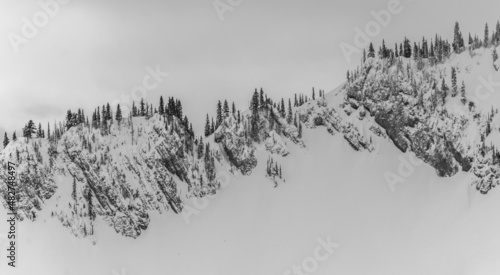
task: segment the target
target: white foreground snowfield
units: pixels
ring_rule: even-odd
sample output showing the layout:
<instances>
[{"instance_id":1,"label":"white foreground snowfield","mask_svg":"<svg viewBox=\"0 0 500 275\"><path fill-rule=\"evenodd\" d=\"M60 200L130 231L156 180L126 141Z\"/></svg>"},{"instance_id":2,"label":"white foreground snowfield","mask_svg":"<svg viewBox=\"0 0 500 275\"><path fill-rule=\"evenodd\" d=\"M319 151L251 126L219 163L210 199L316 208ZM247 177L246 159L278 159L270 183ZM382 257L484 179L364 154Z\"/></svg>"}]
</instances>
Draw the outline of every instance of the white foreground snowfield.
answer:
<instances>
[{"instance_id":1,"label":"white foreground snowfield","mask_svg":"<svg viewBox=\"0 0 500 275\"><path fill-rule=\"evenodd\" d=\"M302 138L298 136L296 127L283 122L280 132L268 131L260 144L249 145L241 141L241 130L232 117L225 119L225 125L205 140L221 159L214 162L218 182L202 185L198 180L206 173L204 161L189 153L176 158L175 168L164 169L163 187L154 183L158 173L147 172L161 152L150 149L161 137L150 134L164 124L157 115L149 119L133 118L134 132L125 126L119 131L115 124L111 135L98 136L91 154L82 149L82 160L91 162L94 157L104 155L95 164L105 170L115 166L120 172L95 172L103 189L121 184L120 177L114 178L108 175L125 175L128 191L102 191L104 202L93 201L97 214L93 222L87 216L84 194L90 192L80 171L69 158L61 157L52 171L53 181L43 182L56 192L46 198L39 194L34 195L36 202L24 201L23 221L18 224L17 268L8 267L5 255L6 239L1 239L0 274L115 274L124 275L147 274L228 274L379 274L476 275L500 273L500 193L493 188L485 195L477 191L477 177L495 174L499 166L475 157L469 171L463 171L455 161L446 166L447 177L439 177L435 167L417 160L413 151L402 152L359 102L350 103L346 96L350 84L344 84L324 97L295 108L304 126ZM492 66L490 49L479 49L472 58L467 50L428 72L435 77L445 73L449 88L449 66L457 66L459 83L464 80L467 90L467 98L475 103L475 111L470 111L458 98L450 98L442 108L464 117L468 124L461 128L450 122L453 118L436 119L429 131L439 132L434 127L462 135L455 143L462 154L474 156L482 144L499 146L499 116L488 119L492 131L483 142L476 133L483 131L487 122L486 115L500 104L499 87L483 100L477 97L476 88L483 84L482 79L500 81L500 75ZM73 128L64 134L59 146L74 144L68 150L79 148L80 136L91 137L90 130ZM1 151L0 160L7 161L17 150L35 155L31 145L21 140ZM270 157L282 167L282 178L276 183L266 176L267 163ZM163 136L166 146L182 142L182 134ZM41 146L41 167L48 167L48 143ZM236 166L231 165L222 144L233 150ZM72 197L74 177L78 179L76 201ZM489 165L491 172L474 172ZM7 220L6 211L0 211L0 220ZM0 226L0 233L5 233L6 223ZM367 60L376 65L380 60ZM137 172L137 167L143 167L144 172ZM93 225L93 234L87 232Z\"/></svg>"}]
</instances>

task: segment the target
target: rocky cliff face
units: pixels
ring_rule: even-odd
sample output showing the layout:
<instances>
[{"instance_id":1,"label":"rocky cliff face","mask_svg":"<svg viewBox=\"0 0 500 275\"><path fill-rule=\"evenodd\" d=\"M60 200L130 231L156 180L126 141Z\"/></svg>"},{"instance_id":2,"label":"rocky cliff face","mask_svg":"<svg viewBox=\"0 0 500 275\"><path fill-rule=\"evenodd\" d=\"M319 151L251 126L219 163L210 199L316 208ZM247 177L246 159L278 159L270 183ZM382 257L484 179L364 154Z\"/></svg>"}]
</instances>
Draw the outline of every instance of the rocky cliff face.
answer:
<instances>
[{"instance_id":1,"label":"rocky cliff face","mask_svg":"<svg viewBox=\"0 0 500 275\"><path fill-rule=\"evenodd\" d=\"M188 196L202 196L215 191L218 187L217 182L207 180L204 161L195 157L193 152L188 148L194 140L174 116L169 121L157 115L150 118L134 118L117 125L116 123L106 130L89 128L82 125L70 128L60 140L51 142L40 139L18 141L9 145L0 155L0 159L3 169L8 160L18 164L18 174L20 188L18 192L19 202L19 215L21 219L36 220L36 212L41 210L47 200L53 199L56 206L51 215L56 217L77 236L91 235L93 230L93 220L99 216L119 233L129 237L137 237L149 226L149 211L172 211L179 214L183 209L182 190ZM1 184L0 192L5 195L6 185ZM56 198L51 197L60 189ZM1 197L5 206L5 196ZM6 175L2 169L1 176Z\"/></svg>"},{"instance_id":2,"label":"rocky cliff face","mask_svg":"<svg viewBox=\"0 0 500 275\"><path fill-rule=\"evenodd\" d=\"M408 60L404 61L400 59L392 61L374 59L370 58L361 68L357 77L343 86L346 101L353 109L363 108L374 118L376 123L383 128L396 147L403 152L412 151L416 156L436 169L438 176L453 176L459 171L471 172L478 178L473 182L482 193L486 193L493 187L499 184L498 177L499 160L497 151L493 144L487 144L486 140L491 133L488 129L493 129L494 122L497 112L491 109L483 110L475 107L481 104L472 96L464 99L458 95L453 97L453 91L437 83L446 83L446 72L448 64L434 65L426 64L422 67L414 66ZM460 63L454 67L459 68Z\"/></svg>"},{"instance_id":3,"label":"rocky cliff face","mask_svg":"<svg viewBox=\"0 0 500 275\"><path fill-rule=\"evenodd\" d=\"M288 155L286 143L271 125L263 110L258 134L262 141L253 141L248 134L248 114L239 123L234 115L226 116L214 135L206 138L208 143L201 144L186 128L181 120L172 115L128 118L120 123L114 122L104 128L81 124L70 128L58 139L23 139L9 144L0 154L0 201L7 208L5 168L9 161L18 164L17 170L20 187L17 191L18 218L36 221L40 211L49 206L52 217L56 218L75 235L81 237L93 237L95 218L101 219L118 233L128 237L136 238L149 227L151 211L182 213L185 199L215 194L220 188L218 173L226 170L230 173L250 174L258 164L255 155L256 145L263 144L269 153L284 156ZM274 119L273 124L283 123L281 133L292 138L292 142L301 143L294 126L287 125L285 120ZM210 150L199 151L199 145ZM266 171L260 171L264 179Z\"/></svg>"}]
</instances>

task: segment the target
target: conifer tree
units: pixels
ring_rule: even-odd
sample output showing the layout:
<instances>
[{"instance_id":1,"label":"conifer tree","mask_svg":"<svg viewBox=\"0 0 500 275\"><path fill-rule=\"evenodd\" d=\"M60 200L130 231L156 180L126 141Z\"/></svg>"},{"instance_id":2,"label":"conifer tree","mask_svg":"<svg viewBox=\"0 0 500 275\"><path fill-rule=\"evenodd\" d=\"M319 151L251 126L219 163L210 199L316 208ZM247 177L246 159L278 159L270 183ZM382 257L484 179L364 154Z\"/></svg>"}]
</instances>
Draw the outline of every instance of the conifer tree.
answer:
<instances>
[{"instance_id":1,"label":"conifer tree","mask_svg":"<svg viewBox=\"0 0 500 275\"><path fill-rule=\"evenodd\" d=\"M204 145L203 141L203 137L200 137L200 139L198 143L197 151L198 159L201 159L203 156Z\"/></svg>"},{"instance_id":2,"label":"conifer tree","mask_svg":"<svg viewBox=\"0 0 500 275\"><path fill-rule=\"evenodd\" d=\"M452 68L452 77L451 75L452 81L452 92L451 96L454 97L457 95L458 91L457 82L456 70L453 66Z\"/></svg>"},{"instance_id":3,"label":"conifer tree","mask_svg":"<svg viewBox=\"0 0 500 275\"><path fill-rule=\"evenodd\" d=\"M495 42L494 40L495 45L498 45L500 42L500 20L497 20L497 22L495 32Z\"/></svg>"},{"instance_id":4,"label":"conifer tree","mask_svg":"<svg viewBox=\"0 0 500 275\"><path fill-rule=\"evenodd\" d=\"M385 44L385 40L383 39L382 43L381 52L381 57L383 58L387 58L388 56L388 51Z\"/></svg>"},{"instance_id":5,"label":"conifer tree","mask_svg":"<svg viewBox=\"0 0 500 275\"><path fill-rule=\"evenodd\" d=\"M116 115L116 117L115 118L119 125L120 125L123 118L121 108L119 103L117 106Z\"/></svg>"},{"instance_id":6,"label":"conifer tree","mask_svg":"<svg viewBox=\"0 0 500 275\"><path fill-rule=\"evenodd\" d=\"M165 112L164 107L164 101L162 96L160 96L159 108L158 111L159 109L159 114L163 116Z\"/></svg>"},{"instance_id":7,"label":"conifer tree","mask_svg":"<svg viewBox=\"0 0 500 275\"><path fill-rule=\"evenodd\" d=\"M182 104L180 100L177 100L176 103L175 107L176 115L179 119L182 119L183 115L183 111Z\"/></svg>"},{"instance_id":8,"label":"conifer tree","mask_svg":"<svg viewBox=\"0 0 500 275\"><path fill-rule=\"evenodd\" d=\"M312 91L312 100L315 100L315 90L313 86Z\"/></svg>"},{"instance_id":9,"label":"conifer tree","mask_svg":"<svg viewBox=\"0 0 500 275\"><path fill-rule=\"evenodd\" d=\"M43 129L41 125L41 123L39 123L38 131L37 136L39 138L44 138L43 133Z\"/></svg>"},{"instance_id":10,"label":"conifer tree","mask_svg":"<svg viewBox=\"0 0 500 275\"><path fill-rule=\"evenodd\" d=\"M132 116L135 117L138 115L137 108L135 105L135 102L133 102L132 109ZM97 113L96 115L96 121L100 121L99 120L97 117Z\"/></svg>"},{"instance_id":11,"label":"conifer tree","mask_svg":"<svg viewBox=\"0 0 500 275\"><path fill-rule=\"evenodd\" d=\"M487 22L485 26L484 37L484 46L487 47L489 46L489 33L488 26Z\"/></svg>"},{"instance_id":12,"label":"conifer tree","mask_svg":"<svg viewBox=\"0 0 500 275\"><path fill-rule=\"evenodd\" d=\"M216 128L213 117L212 116L211 125L211 129L210 134L213 134L214 133Z\"/></svg>"},{"instance_id":13,"label":"conifer tree","mask_svg":"<svg viewBox=\"0 0 500 275\"><path fill-rule=\"evenodd\" d=\"M418 60L419 56L419 48L415 42L414 41L413 56L413 57L415 61Z\"/></svg>"},{"instance_id":14,"label":"conifer tree","mask_svg":"<svg viewBox=\"0 0 500 275\"><path fill-rule=\"evenodd\" d=\"M216 123L216 127L217 129L219 125L221 125L223 119L222 112L222 104L220 100L219 99L217 106L217 110Z\"/></svg>"},{"instance_id":15,"label":"conifer tree","mask_svg":"<svg viewBox=\"0 0 500 275\"><path fill-rule=\"evenodd\" d=\"M146 114L146 110L144 100L145 99L141 98L140 105L140 116L145 116Z\"/></svg>"},{"instance_id":16,"label":"conifer tree","mask_svg":"<svg viewBox=\"0 0 500 275\"><path fill-rule=\"evenodd\" d=\"M285 105L283 97L281 100L280 113L281 117L284 118L285 118L286 111L285 110Z\"/></svg>"},{"instance_id":17,"label":"conifer tree","mask_svg":"<svg viewBox=\"0 0 500 275\"><path fill-rule=\"evenodd\" d=\"M299 125L298 132L299 130L298 134L298 137L301 138L302 138L302 124L299 120L298 125Z\"/></svg>"},{"instance_id":18,"label":"conifer tree","mask_svg":"<svg viewBox=\"0 0 500 275\"><path fill-rule=\"evenodd\" d=\"M211 134L211 130L209 118L208 113L206 117L205 131L204 134L205 132L205 137L207 137Z\"/></svg>"},{"instance_id":19,"label":"conifer tree","mask_svg":"<svg viewBox=\"0 0 500 275\"><path fill-rule=\"evenodd\" d=\"M453 49L455 53L460 53L462 45L461 46L463 39L460 30L459 23L457 22L455 23L454 32Z\"/></svg>"},{"instance_id":20,"label":"conifer tree","mask_svg":"<svg viewBox=\"0 0 500 275\"><path fill-rule=\"evenodd\" d=\"M23 137L27 138L28 139L32 138L33 134L35 134L37 131L37 129L33 121L31 120L30 119L28 123L23 129Z\"/></svg>"},{"instance_id":21,"label":"conifer tree","mask_svg":"<svg viewBox=\"0 0 500 275\"><path fill-rule=\"evenodd\" d=\"M252 111L251 130L251 136L256 140L258 140L258 130L259 116L258 112L259 102L259 96L256 89L256 91L254 93L252 100Z\"/></svg>"},{"instance_id":22,"label":"conifer tree","mask_svg":"<svg viewBox=\"0 0 500 275\"><path fill-rule=\"evenodd\" d=\"M429 52L427 40L424 37L422 40L422 56L420 57L424 58L428 58L429 56Z\"/></svg>"},{"instance_id":23,"label":"conifer tree","mask_svg":"<svg viewBox=\"0 0 500 275\"><path fill-rule=\"evenodd\" d=\"M7 132L4 133L4 137L3 144L4 148L8 145L10 141L9 140L8 135L7 137Z\"/></svg>"},{"instance_id":24,"label":"conifer tree","mask_svg":"<svg viewBox=\"0 0 500 275\"><path fill-rule=\"evenodd\" d=\"M227 100L225 100L224 103L224 117L226 117L229 115L230 109L229 111L229 106Z\"/></svg>"},{"instance_id":25,"label":"conifer tree","mask_svg":"<svg viewBox=\"0 0 500 275\"><path fill-rule=\"evenodd\" d=\"M73 125L73 115L71 111L72 110L68 110L67 112L66 119L66 128L67 130L71 128Z\"/></svg>"},{"instance_id":26,"label":"conifer tree","mask_svg":"<svg viewBox=\"0 0 500 275\"><path fill-rule=\"evenodd\" d=\"M95 217L94 208L93 210L92 193L90 189L88 192L87 198L88 208L88 215L90 220L93 221L94 221Z\"/></svg>"},{"instance_id":27,"label":"conifer tree","mask_svg":"<svg viewBox=\"0 0 500 275\"><path fill-rule=\"evenodd\" d=\"M233 116L236 115L236 109L234 101L232 103L232 112Z\"/></svg>"},{"instance_id":28,"label":"conifer tree","mask_svg":"<svg viewBox=\"0 0 500 275\"><path fill-rule=\"evenodd\" d=\"M288 109L287 122L289 124L291 124L293 119L293 113L292 109L291 100L289 99ZM314 95L314 91L313 89L313 93Z\"/></svg>"},{"instance_id":29,"label":"conifer tree","mask_svg":"<svg viewBox=\"0 0 500 275\"><path fill-rule=\"evenodd\" d=\"M443 105L445 102L445 98L446 100L448 88L445 82L445 80L446 79L442 78L441 90L441 94Z\"/></svg>"},{"instance_id":30,"label":"conifer tree","mask_svg":"<svg viewBox=\"0 0 500 275\"><path fill-rule=\"evenodd\" d=\"M429 58L429 59L432 66L435 62L435 59L434 44L431 39L430 47Z\"/></svg>"},{"instance_id":31,"label":"conifer tree","mask_svg":"<svg viewBox=\"0 0 500 275\"><path fill-rule=\"evenodd\" d=\"M17 136L15 131L14 131L12 136L12 140L13 142L17 141Z\"/></svg>"},{"instance_id":32,"label":"conifer tree","mask_svg":"<svg viewBox=\"0 0 500 275\"><path fill-rule=\"evenodd\" d=\"M464 105L465 105L467 101L466 96L466 91L464 81L462 81L461 92L461 100Z\"/></svg>"},{"instance_id":33,"label":"conifer tree","mask_svg":"<svg viewBox=\"0 0 500 275\"><path fill-rule=\"evenodd\" d=\"M106 120L110 120L112 119L111 112L111 108L109 103L107 103L106 106Z\"/></svg>"},{"instance_id":34,"label":"conifer tree","mask_svg":"<svg viewBox=\"0 0 500 275\"><path fill-rule=\"evenodd\" d=\"M409 58L412 56L412 51L410 42L405 36L404 43L404 54L403 52L404 57Z\"/></svg>"},{"instance_id":35,"label":"conifer tree","mask_svg":"<svg viewBox=\"0 0 500 275\"><path fill-rule=\"evenodd\" d=\"M76 192L76 178L72 178L74 179L72 187L72 193L71 195L73 199L76 202L77 197Z\"/></svg>"},{"instance_id":36,"label":"conifer tree","mask_svg":"<svg viewBox=\"0 0 500 275\"><path fill-rule=\"evenodd\" d=\"M49 142L51 139L50 125L48 122L47 127L47 135Z\"/></svg>"},{"instance_id":37,"label":"conifer tree","mask_svg":"<svg viewBox=\"0 0 500 275\"><path fill-rule=\"evenodd\" d=\"M189 128L189 121L187 117L188 116L184 116L184 120L183 118L182 123L185 129L188 130Z\"/></svg>"},{"instance_id":38,"label":"conifer tree","mask_svg":"<svg viewBox=\"0 0 500 275\"><path fill-rule=\"evenodd\" d=\"M264 93L262 87L260 90L260 99L259 97L260 103L260 108L264 108L266 107L266 103L264 99Z\"/></svg>"},{"instance_id":39,"label":"conifer tree","mask_svg":"<svg viewBox=\"0 0 500 275\"><path fill-rule=\"evenodd\" d=\"M375 56L375 51L372 43L370 43L368 53L368 58L374 58Z\"/></svg>"},{"instance_id":40,"label":"conifer tree","mask_svg":"<svg viewBox=\"0 0 500 275\"><path fill-rule=\"evenodd\" d=\"M102 122L104 123L107 119L107 113L105 105L103 105L101 111L102 111L101 118Z\"/></svg>"}]
</instances>

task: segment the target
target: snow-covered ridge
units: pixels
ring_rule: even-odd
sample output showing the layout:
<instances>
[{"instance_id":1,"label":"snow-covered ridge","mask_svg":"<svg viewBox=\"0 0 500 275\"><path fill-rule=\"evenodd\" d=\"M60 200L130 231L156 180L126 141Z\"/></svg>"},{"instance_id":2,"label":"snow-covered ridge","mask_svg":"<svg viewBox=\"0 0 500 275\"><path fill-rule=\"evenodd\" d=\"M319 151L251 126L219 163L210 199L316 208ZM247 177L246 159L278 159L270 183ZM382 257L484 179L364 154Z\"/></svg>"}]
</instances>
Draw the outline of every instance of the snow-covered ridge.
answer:
<instances>
[{"instance_id":1,"label":"snow-covered ridge","mask_svg":"<svg viewBox=\"0 0 500 275\"><path fill-rule=\"evenodd\" d=\"M462 169L475 177L471 183L484 194L500 183L500 155L497 149L500 123L495 105L500 99L498 93L490 93L488 100L481 100L476 91L485 80L500 78L491 61L491 49L480 49L453 55L442 63L432 65L403 58L385 59L369 58L349 81L330 93L290 106L287 115L282 101L281 106L267 99L252 110L238 114L225 112L214 133L202 139L196 137L176 115L151 115L124 119L119 123L111 120L104 128L80 124L72 127L58 139L49 140L41 138L11 142L0 154L0 189L2 204L6 206L5 164L10 161L18 164L19 191L18 196L19 218L35 221L40 211L48 211L75 235L81 237L93 237L95 218L101 219L118 233L135 238L148 228L151 214L169 211L182 215L187 199L215 194L221 188L220 175L246 176L253 173L277 185L285 182L280 163L291 154L287 144L292 143L307 151L308 141L301 132L322 127L332 135L342 135L346 145L357 151L377 152L383 143L392 143L403 152L413 151L416 156L435 168L439 176L452 176ZM458 81L465 81L465 102L460 96L452 97L444 87L451 87L450 67L456 69ZM266 169L259 168L257 155L262 153L268 161Z\"/></svg>"},{"instance_id":2,"label":"snow-covered ridge","mask_svg":"<svg viewBox=\"0 0 500 275\"><path fill-rule=\"evenodd\" d=\"M0 180L1 203L6 206L6 189L3 167L10 161L18 164L19 191L18 215L20 219L37 220L39 210L48 211L75 235L82 237L92 236L94 232L94 221L98 217L122 235L135 238L148 228L152 211L160 212L171 211L178 214L183 211L184 201L194 197L202 197L215 194L220 188L219 174L223 171L222 179L231 174L250 174L257 164L255 154L257 143L252 142L247 130L251 116L247 112L239 123L234 115L226 115L214 134L204 139L194 137L177 116L154 114L150 116L128 118L119 123L112 120L98 128L84 123L70 127L59 139L48 140L43 138L21 139L10 143L0 154ZM278 156L288 155L288 150L281 136L276 134L275 130L291 138L294 143L301 143L297 129L282 119L274 118L271 129L267 111L261 110L259 134L266 145L263 149Z\"/></svg>"},{"instance_id":3,"label":"snow-covered ridge","mask_svg":"<svg viewBox=\"0 0 500 275\"><path fill-rule=\"evenodd\" d=\"M421 159L435 168L439 176L453 176L460 170L473 173L475 177L473 183L483 194L499 184L500 170L500 158L497 139L499 129L498 106L500 95L494 91L495 79L500 79L500 74L494 66L492 55L494 47L465 51L459 54L452 54L450 58L441 63L431 65L428 60L414 60L407 58L378 59L374 58L367 59L354 78L343 87L346 96L344 100L356 109L362 107L374 118L377 124L383 127L396 146L403 152L412 151ZM458 87L457 83L464 83ZM453 84L454 75L456 80Z\"/></svg>"}]
</instances>

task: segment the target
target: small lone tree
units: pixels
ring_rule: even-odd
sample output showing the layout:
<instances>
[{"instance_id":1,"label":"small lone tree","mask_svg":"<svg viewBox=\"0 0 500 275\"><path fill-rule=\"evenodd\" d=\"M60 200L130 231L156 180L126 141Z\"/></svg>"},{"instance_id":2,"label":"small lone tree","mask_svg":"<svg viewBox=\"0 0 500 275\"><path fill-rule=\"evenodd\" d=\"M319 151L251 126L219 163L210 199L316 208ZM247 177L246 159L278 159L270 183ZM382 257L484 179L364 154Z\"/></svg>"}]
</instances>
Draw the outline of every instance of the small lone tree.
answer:
<instances>
[{"instance_id":1,"label":"small lone tree","mask_svg":"<svg viewBox=\"0 0 500 275\"><path fill-rule=\"evenodd\" d=\"M205 132L205 137L207 137L211 134L211 130L209 118L208 113L206 117Z\"/></svg>"},{"instance_id":2,"label":"small lone tree","mask_svg":"<svg viewBox=\"0 0 500 275\"><path fill-rule=\"evenodd\" d=\"M23 129L23 137L24 137L28 140L32 138L34 133L35 135L37 131L37 129L33 121L31 120L30 119L28 123Z\"/></svg>"},{"instance_id":3,"label":"small lone tree","mask_svg":"<svg viewBox=\"0 0 500 275\"><path fill-rule=\"evenodd\" d=\"M75 201L75 203L77 198L76 191L76 178L72 178L74 179L72 187L72 197Z\"/></svg>"},{"instance_id":4,"label":"small lone tree","mask_svg":"<svg viewBox=\"0 0 500 275\"><path fill-rule=\"evenodd\" d=\"M465 105L467 101L466 97L466 93L464 81L462 81L461 92L461 100L464 105Z\"/></svg>"},{"instance_id":5,"label":"small lone tree","mask_svg":"<svg viewBox=\"0 0 500 275\"><path fill-rule=\"evenodd\" d=\"M159 108L158 111L159 109L159 114L162 115L164 115L165 111L164 110L164 101L162 96L160 96Z\"/></svg>"},{"instance_id":6,"label":"small lone tree","mask_svg":"<svg viewBox=\"0 0 500 275\"><path fill-rule=\"evenodd\" d=\"M117 106L117 108L115 118L119 125L120 125L121 122L123 118L122 115L122 113L121 108L119 103Z\"/></svg>"},{"instance_id":7,"label":"small lone tree","mask_svg":"<svg viewBox=\"0 0 500 275\"><path fill-rule=\"evenodd\" d=\"M9 140L8 135L7 137L7 132L4 133L4 137L3 144L4 148L8 145L10 141Z\"/></svg>"},{"instance_id":8,"label":"small lone tree","mask_svg":"<svg viewBox=\"0 0 500 275\"><path fill-rule=\"evenodd\" d=\"M489 46L489 31L487 22L485 26L484 37L484 46L487 47Z\"/></svg>"},{"instance_id":9,"label":"small lone tree","mask_svg":"<svg viewBox=\"0 0 500 275\"><path fill-rule=\"evenodd\" d=\"M370 43L367 57L370 58L374 58L375 56L375 51L372 43Z\"/></svg>"},{"instance_id":10,"label":"small lone tree","mask_svg":"<svg viewBox=\"0 0 500 275\"><path fill-rule=\"evenodd\" d=\"M458 94L457 80L456 71L456 70L453 66L452 68L452 73L451 77L452 81L452 92L451 96L454 97Z\"/></svg>"}]
</instances>

